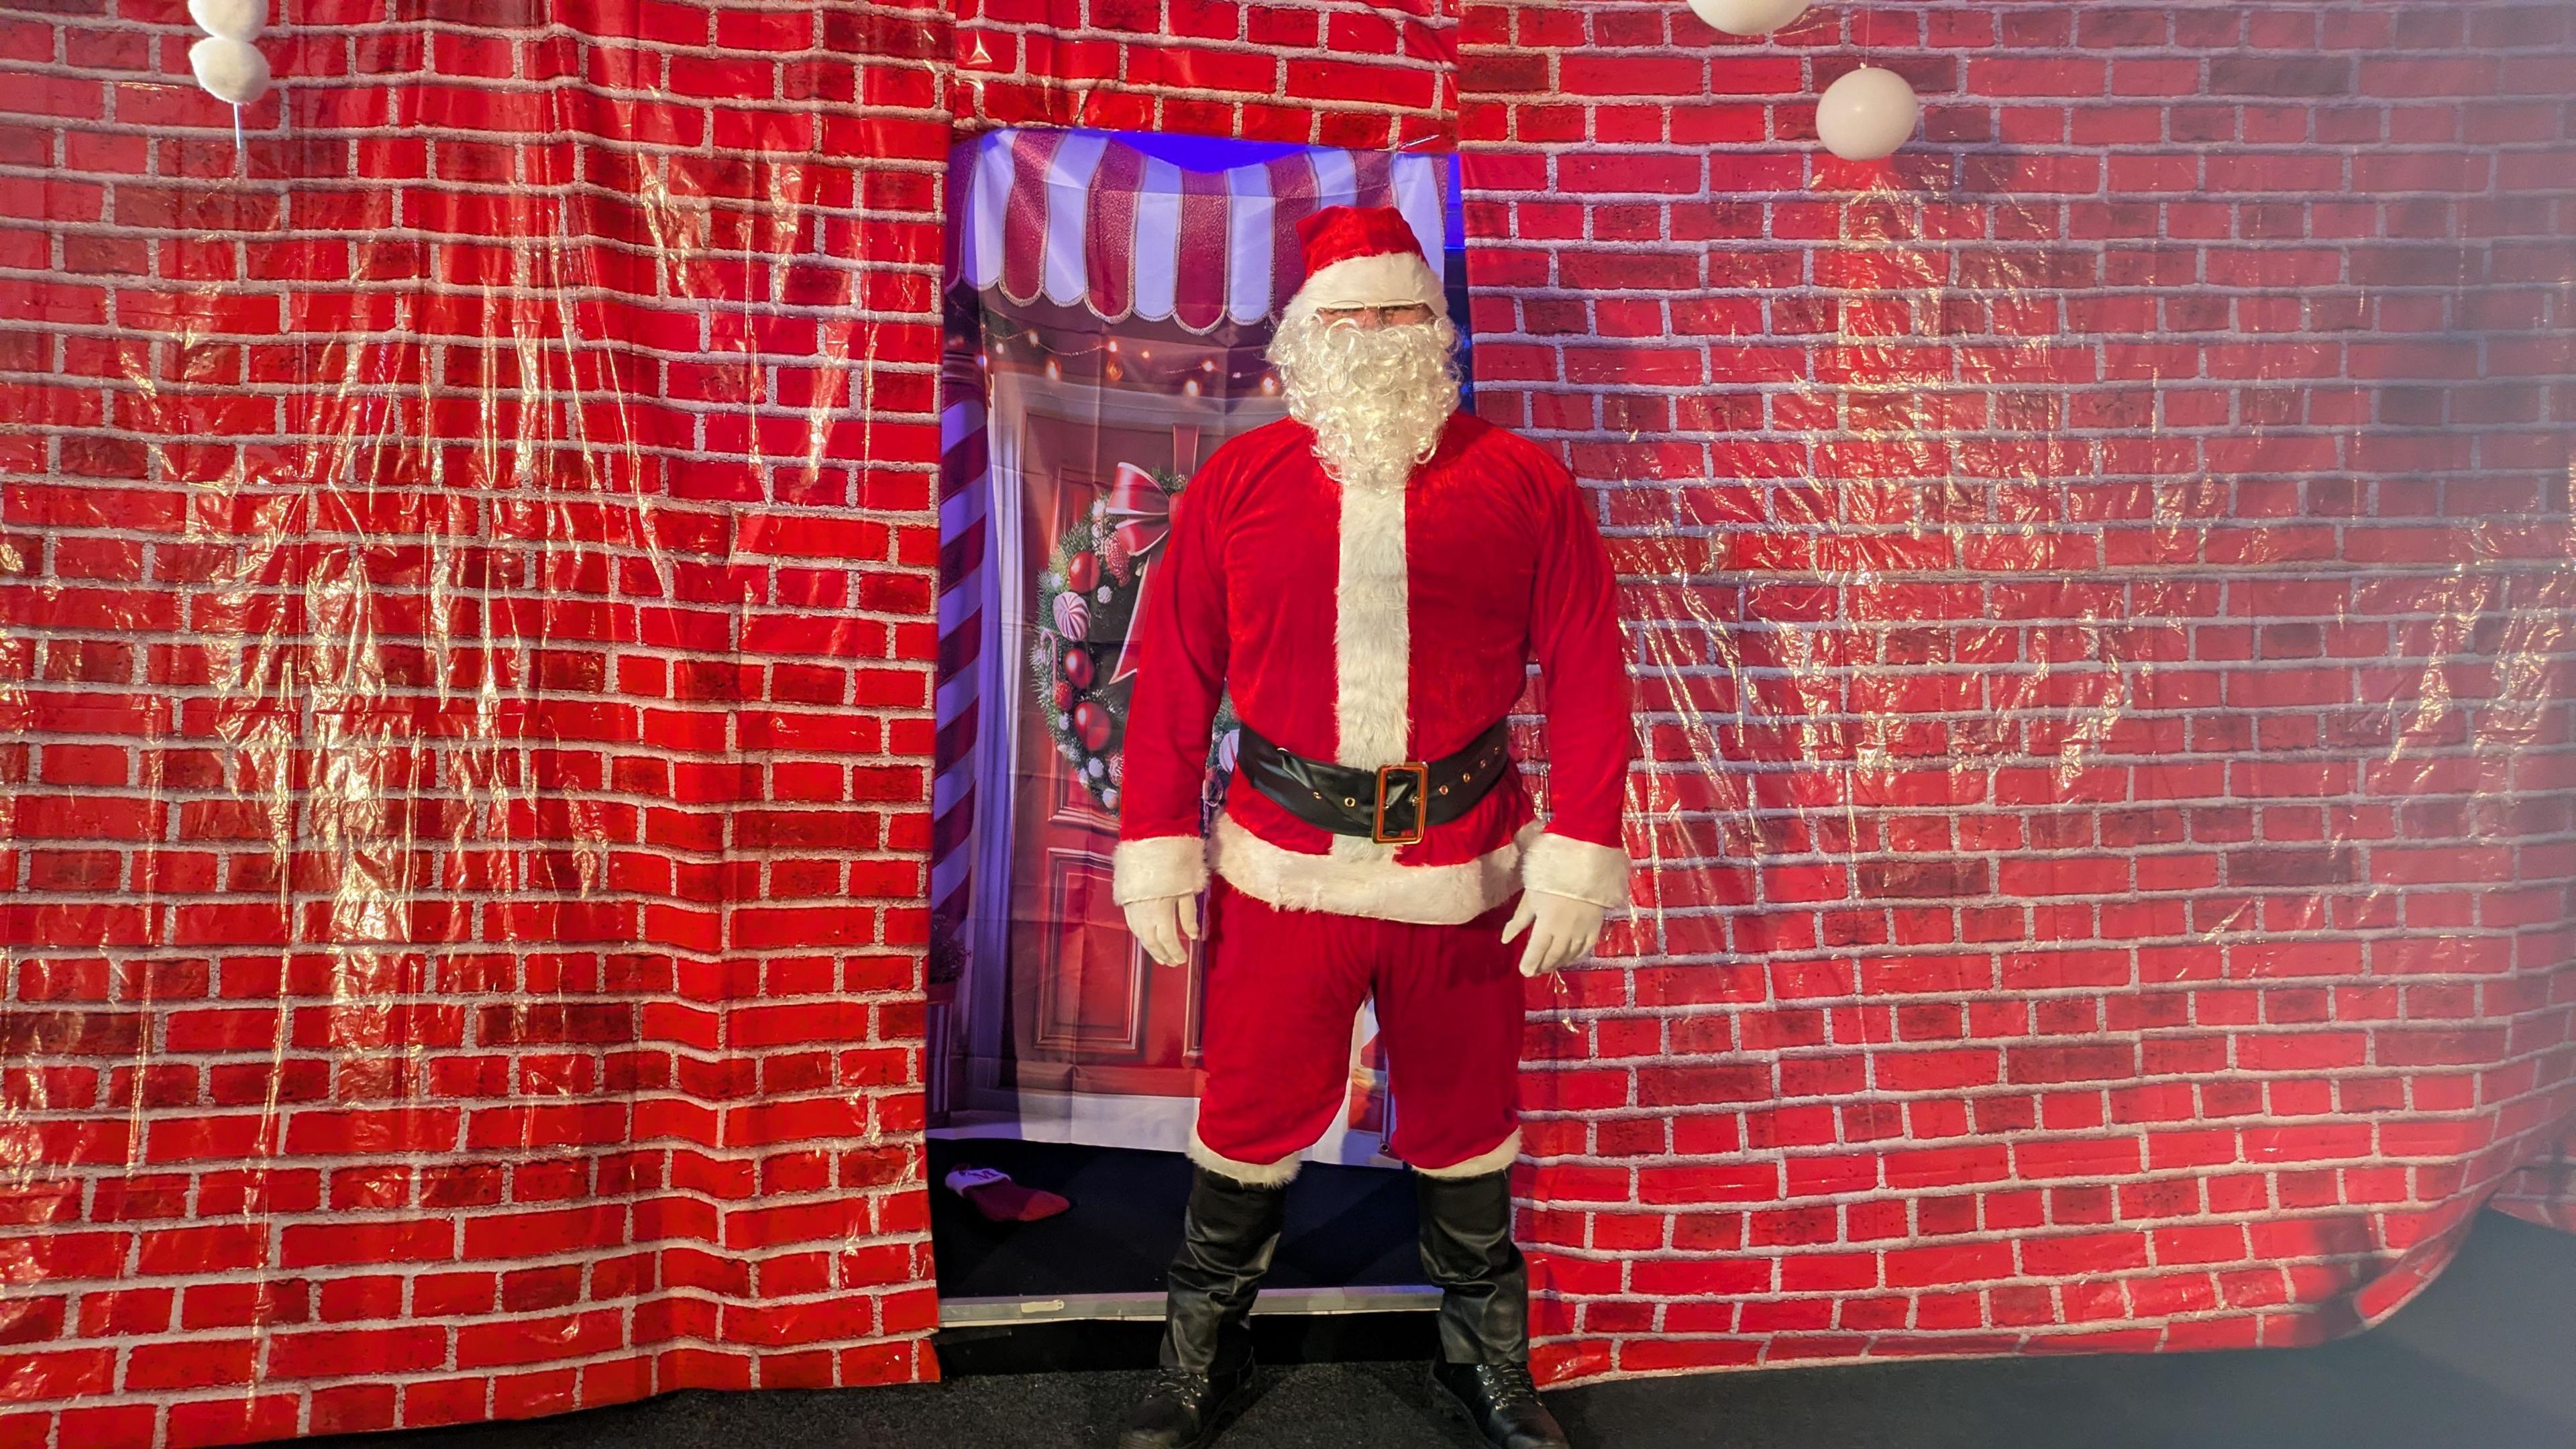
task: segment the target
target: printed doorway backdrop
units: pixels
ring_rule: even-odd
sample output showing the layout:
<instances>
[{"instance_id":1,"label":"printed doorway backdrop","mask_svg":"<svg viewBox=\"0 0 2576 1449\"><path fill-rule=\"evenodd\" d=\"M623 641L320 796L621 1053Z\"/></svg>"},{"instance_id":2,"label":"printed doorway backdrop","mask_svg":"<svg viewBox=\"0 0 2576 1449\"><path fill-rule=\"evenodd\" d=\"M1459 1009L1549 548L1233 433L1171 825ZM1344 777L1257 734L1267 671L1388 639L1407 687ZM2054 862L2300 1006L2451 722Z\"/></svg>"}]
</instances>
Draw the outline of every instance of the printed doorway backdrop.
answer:
<instances>
[{"instance_id":1,"label":"printed doorway backdrop","mask_svg":"<svg viewBox=\"0 0 2576 1449\"><path fill-rule=\"evenodd\" d=\"M1151 595L1169 508L1191 473L1226 437L1285 415L1263 353L1277 312L1301 279L1296 223L1327 204L1395 204L1463 304L1452 157L1076 131L1003 130L959 145L952 160L943 396L940 741L932 863L931 1108L936 1130L1179 1150L1194 1118L1199 972L1156 968L1135 945L1108 893L1135 620ZM1369 1013L1355 1021L1350 1107L1309 1156L1344 1162L1379 1161L1387 1107ZM1207 805L1221 801L1232 750L1231 716L1221 716L1211 744Z\"/></svg>"}]
</instances>

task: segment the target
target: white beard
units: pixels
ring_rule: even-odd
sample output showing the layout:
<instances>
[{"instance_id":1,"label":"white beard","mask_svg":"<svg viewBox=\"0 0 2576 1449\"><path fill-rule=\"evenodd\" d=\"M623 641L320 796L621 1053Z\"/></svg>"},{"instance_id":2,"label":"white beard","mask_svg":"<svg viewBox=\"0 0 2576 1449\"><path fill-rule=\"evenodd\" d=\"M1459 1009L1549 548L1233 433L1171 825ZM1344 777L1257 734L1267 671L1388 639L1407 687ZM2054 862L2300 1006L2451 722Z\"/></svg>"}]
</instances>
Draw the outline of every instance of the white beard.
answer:
<instances>
[{"instance_id":1,"label":"white beard","mask_svg":"<svg viewBox=\"0 0 2576 1449\"><path fill-rule=\"evenodd\" d=\"M1435 448L1448 418L1456 410L1460 385L1455 359L1457 333L1446 319L1373 329L1331 324L1311 313L1282 322L1266 354L1279 372L1289 414L1316 433L1316 454L1330 475L1349 488L1400 490Z\"/></svg>"}]
</instances>

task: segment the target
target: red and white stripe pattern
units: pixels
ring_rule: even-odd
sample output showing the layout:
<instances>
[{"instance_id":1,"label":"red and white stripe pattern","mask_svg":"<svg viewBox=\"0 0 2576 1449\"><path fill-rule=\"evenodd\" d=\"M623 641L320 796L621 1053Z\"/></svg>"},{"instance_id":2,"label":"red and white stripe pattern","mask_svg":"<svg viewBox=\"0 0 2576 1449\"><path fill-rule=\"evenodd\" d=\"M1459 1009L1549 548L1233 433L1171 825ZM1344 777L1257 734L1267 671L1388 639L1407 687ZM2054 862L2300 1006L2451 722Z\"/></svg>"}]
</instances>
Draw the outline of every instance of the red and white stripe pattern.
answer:
<instances>
[{"instance_id":1,"label":"red and white stripe pattern","mask_svg":"<svg viewBox=\"0 0 2576 1449\"><path fill-rule=\"evenodd\" d=\"M972 355L943 358L938 504L940 519L940 582L935 614L939 638L934 677L935 741L929 890L932 942L951 951L963 949L976 805L974 757L978 733L977 699L984 616L987 472L983 370ZM953 1005L934 994L926 1023L928 1110L940 1115L949 1109L951 1051L955 1047Z\"/></svg>"},{"instance_id":2,"label":"red and white stripe pattern","mask_svg":"<svg viewBox=\"0 0 2576 1449\"><path fill-rule=\"evenodd\" d=\"M1443 267L1444 156L1311 148L1218 171L1189 171L1101 132L1005 129L966 144L952 174L949 274L1015 302L1081 306L1110 321L1171 319L1192 332L1205 332L1226 321L1249 326L1275 315L1303 279L1295 228L1301 219L1331 204L1395 205L1410 222L1437 274Z\"/></svg>"},{"instance_id":3,"label":"red and white stripe pattern","mask_svg":"<svg viewBox=\"0 0 2576 1449\"><path fill-rule=\"evenodd\" d=\"M1194 332L1273 319L1303 279L1295 227L1316 210L1336 204L1396 205L1412 225L1436 274L1442 272L1447 157L1311 148L1219 171L1189 171L1100 132L1005 129L962 144L951 158L947 287L966 282L1009 303L1080 306L1109 321L1173 322ZM988 475L982 371L955 359L943 370L937 751L930 893L936 930L960 931L971 903L978 705L987 683L1005 700L1017 650L1006 647L985 662Z\"/></svg>"},{"instance_id":4,"label":"red and white stripe pattern","mask_svg":"<svg viewBox=\"0 0 2576 1449\"><path fill-rule=\"evenodd\" d=\"M963 922L971 854L965 849L976 817L972 757L978 733L977 702L985 585L987 472L985 417L979 370L969 386L953 386L942 401L939 488L941 576L937 612L939 637L935 703L936 732L930 896L937 930L952 935Z\"/></svg>"}]
</instances>

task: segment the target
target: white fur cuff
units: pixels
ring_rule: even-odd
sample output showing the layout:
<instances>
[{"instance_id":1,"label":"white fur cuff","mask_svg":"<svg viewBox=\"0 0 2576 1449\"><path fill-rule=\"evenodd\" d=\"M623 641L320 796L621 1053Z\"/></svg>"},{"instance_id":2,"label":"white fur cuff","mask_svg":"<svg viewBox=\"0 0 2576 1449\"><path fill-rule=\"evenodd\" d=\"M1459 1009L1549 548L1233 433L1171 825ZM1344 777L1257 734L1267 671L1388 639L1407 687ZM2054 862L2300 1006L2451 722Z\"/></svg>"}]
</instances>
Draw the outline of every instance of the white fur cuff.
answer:
<instances>
[{"instance_id":1,"label":"white fur cuff","mask_svg":"<svg viewBox=\"0 0 2576 1449\"><path fill-rule=\"evenodd\" d=\"M1494 1148L1458 1163L1438 1168L1415 1166L1413 1170L1425 1177L1460 1179L1483 1176L1508 1169L1518 1158L1522 1144L1522 1132L1516 1127Z\"/></svg>"},{"instance_id":2,"label":"white fur cuff","mask_svg":"<svg viewBox=\"0 0 2576 1449\"><path fill-rule=\"evenodd\" d=\"M1122 906L1148 900L1197 894L1204 889L1208 878L1205 844L1199 836L1157 837L1121 842L1113 850L1113 901Z\"/></svg>"},{"instance_id":3,"label":"white fur cuff","mask_svg":"<svg viewBox=\"0 0 2576 1449\"><path fill-rule=\"evenodd\" d=\"M1528 847L1523 857L1522 887L1585 901L1613 910L1623 909L1628 903L1627 877L1630 863L1624 850L1542 832Z\"/></svg>"},{"instance_id":4,"label":"white fur cuff","mask_svg":"<svg viewBox=\"0 0 2576 1449\"><path fill-rule=\"evenodd\" d=\"M1296 1176L1301 1165L1301 1157L1293 1153L1277 1162L1266 1164L1246 1163L1217 1153L1203 1142L1194 1127L1185 1148L1187 1157L1202 1168L1240 1183L1260 1187L1284 1185Z\"/></svg>"}]
</instances>

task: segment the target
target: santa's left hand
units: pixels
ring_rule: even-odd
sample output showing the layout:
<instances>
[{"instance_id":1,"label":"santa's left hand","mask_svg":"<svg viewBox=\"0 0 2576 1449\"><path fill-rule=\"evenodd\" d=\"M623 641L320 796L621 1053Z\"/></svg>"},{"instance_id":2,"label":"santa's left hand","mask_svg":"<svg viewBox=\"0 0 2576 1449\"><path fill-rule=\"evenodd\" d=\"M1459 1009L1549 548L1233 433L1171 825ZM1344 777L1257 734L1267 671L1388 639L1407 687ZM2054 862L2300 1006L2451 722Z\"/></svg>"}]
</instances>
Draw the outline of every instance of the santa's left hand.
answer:
<instances>
[{"instance_id":1,"label":"santa's left hand","mask_svg":"<svg viewBox=\"0 0 2576 1449\"><path fill-rule=\"evenodd\" d=\"M1605 911L1599 904L1541 891L1525 890L1501 937L1507 943L1527 928L1532 933L1519 962L1520 973L1529 978L1551 973L1592 952L1600 937Z\"/></svg>"}]
</instances>

